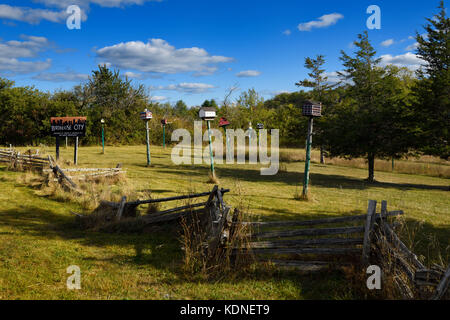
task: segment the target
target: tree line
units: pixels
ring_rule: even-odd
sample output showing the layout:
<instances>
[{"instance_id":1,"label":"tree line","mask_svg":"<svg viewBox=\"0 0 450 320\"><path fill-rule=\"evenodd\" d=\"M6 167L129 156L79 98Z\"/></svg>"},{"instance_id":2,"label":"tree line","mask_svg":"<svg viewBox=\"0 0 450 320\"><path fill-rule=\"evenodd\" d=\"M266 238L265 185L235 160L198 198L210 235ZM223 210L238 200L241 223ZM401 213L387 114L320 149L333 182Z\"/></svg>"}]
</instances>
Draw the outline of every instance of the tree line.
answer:
<instances>
[{"instance_id":1,"label":"tree line","mask_svg":"<svg viewBox=\"0 0 450 320\"><path fill-rule=\"evenodd\" d=\"M202 106L212 106L218 110L218 118L225 117L231 122L230 128L248 128L249 124L263 123L266 129L279 129L281 146L304 147L306 138L307 118L303 117L301 107L306 100L315 100L323 103L323 116L315 121L313 144L329 157L365 157L368 162L369 173L368 180L374 181L374 159L398 158L411 155L428 154L448 159L450 155L449 140L450 110L450 75L449 71L450 49L450 22L442 0L439 13L427 20L426 35L415 34L418 45L416 53L424 62L424 66L415 72L392 65L383 66L370 42L367 32L360 34L355 42L356 51L352 54L341 51L343 70L338 73L342 82L331 84L323 68L326 58L322 55L306 58L304 66L309 70L308 78L295 83L299 88L298 92L280 94L266 101L253 89L243 92L233 102L229 99L234 89L230 89L223 102L219 103L214 100L206 100ZM108 144L139 144L145 141L144 125L138 114L146 108L153 112L155 118L150 123L150 137L152 144L161 144L162 136L161 118L168 118L167 137L177 128L184 128L193 131L193 121L198 119L199 106L190 108L181 100L173 104L153 102L145 87L134 83L126 77L122 77L119 70L113 70L99 65L98 70L94 70L86 83L75 86L72 90L44 93L32 87L16 87L12 81L0 77L0 145L26 145L53 144L55 139L50 136L50 117L61 116L88 116L87 134L80 142L85 145L99 144L101 137L100 119L106 120L106 135Z\"/></svg>"}]
</instances>

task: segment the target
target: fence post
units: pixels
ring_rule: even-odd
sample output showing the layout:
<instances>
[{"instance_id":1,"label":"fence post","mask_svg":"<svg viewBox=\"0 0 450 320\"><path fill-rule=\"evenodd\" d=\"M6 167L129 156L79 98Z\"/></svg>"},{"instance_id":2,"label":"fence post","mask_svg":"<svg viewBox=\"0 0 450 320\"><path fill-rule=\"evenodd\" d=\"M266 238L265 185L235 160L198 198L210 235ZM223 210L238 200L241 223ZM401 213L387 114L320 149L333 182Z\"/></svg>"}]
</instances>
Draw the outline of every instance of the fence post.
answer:
<instances>
[{"instance_id":1,"label":"fence post","mask_svg":"<svg viewBox=\"0 0 450 320\"><path fill-rule=\"evenodd\" d=\"M376 211L376 206L377 202L374 200L369 200L369 202L366 220L364 237L363 248L363 253L362 258L363 264L367 265L369 263L369 259L371 243L370 239L373 226L374 218Z\"/></svg>"},{"instance_id":2,"label":"fence post","mask_svg":"<svg viewBox=\"0 0 450 320\"><path fill-rule=\"evenodd\" d=\"M120 203L117 214L116 218L118 222L121 218L123 214L126 203L127 197L125 196L123 196Z\"/></svg>"}]
</instances>

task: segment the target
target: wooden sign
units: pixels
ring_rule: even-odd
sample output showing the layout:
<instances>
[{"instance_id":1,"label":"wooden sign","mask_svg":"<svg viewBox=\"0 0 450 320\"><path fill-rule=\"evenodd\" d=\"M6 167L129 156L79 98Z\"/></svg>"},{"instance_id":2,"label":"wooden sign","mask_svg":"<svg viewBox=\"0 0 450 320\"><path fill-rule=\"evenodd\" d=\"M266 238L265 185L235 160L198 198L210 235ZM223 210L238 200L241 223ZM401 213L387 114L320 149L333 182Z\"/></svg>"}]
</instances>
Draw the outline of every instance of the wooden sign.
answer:
<instances>
[{"instance_id":1,"label":"wooden sign","mask_svg":"<svg viewBox=\"0 0 450 320\"><path fill-rule=\"evenodd\" d=\"M85 137L86 131L87 117L51 117L51 132L52 136L59 137Z\"/></svg>"}]
</instances>

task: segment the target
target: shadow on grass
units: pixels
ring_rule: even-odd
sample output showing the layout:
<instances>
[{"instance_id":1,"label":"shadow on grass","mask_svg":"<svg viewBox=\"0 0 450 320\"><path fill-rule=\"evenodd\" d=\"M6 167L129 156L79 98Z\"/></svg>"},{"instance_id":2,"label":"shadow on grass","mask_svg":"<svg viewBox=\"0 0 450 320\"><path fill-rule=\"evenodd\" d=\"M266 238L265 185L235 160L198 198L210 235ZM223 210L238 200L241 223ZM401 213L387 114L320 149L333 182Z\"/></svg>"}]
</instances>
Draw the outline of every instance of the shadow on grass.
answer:
<instances>
[{"instance_id":1,"label":"shadow on grass","mask_svg":"<svg viewBox=\"0 0 450 320\"><path fill-rule=\"evenodd\" d=\"M94 246L100 248L106 248L110 246L129 248L133 248L135 255L119 254L113 254L107 258L89 257L84 257L83 260L101 261L119 265L127 263L139 266L146 266L150 265L158 269L172 273L172 277L158 281L169 285L182 284L187 282L198 283L222 283L227 284L250 280L282 282L288 281L298 289L300 296L306 299L334 299L338 298L357 299L361 297L354 297L350 286L341 272L333 271L325 271L318 274L302 274L292 271L285 271L263 272L235 275L231 280L227 278L217 281L192 278L183 272L182 265L183 254L180 248L179 231L170 226L160 226L159 230L153 229L151 233L137 234L113 234L80 230L73 216L55 214L54 212L37 207L27 207L23 206L13 210L0 210L0 225L4 225L31 236L41 239L62 239L86 246ZM429 250L427 243L429 234L433 234L441 243L441 250L449 246L449 226L436 227L430 224L423 224L415 240L418 244L423 256ZM273 217L274 220L303 219L318 219L333 216L333 212L315 211L301 217L293 215L287 216L283 210L279 210L278 214ZM417 224L417 220L408 220L408 224ZM441 251L448 260L448 247L446 253ZM364 210L354 212L354 214L361 214Z\"/></svg>"},{"instance_id":2,"label":"shadow on grass","mask_svg":"<svg viewBox=\"0 0 450 320\"><path fill-rule=\"evenodd\" d=\"M347 176L315 173L311 173L310 178L313 185L325 188L329 188L356 189L363 190L374 187L383 188L393 188L405 191L414 189L427 190L431 190L450 191L450 186L435 185L415 184L402 183L380 182L369 183L365 180ZM223 178L240 179L251 182L258 182L265 183L276 182L294 186L298 185L303 179L303 173L297 172L281 172L272 176L262 176L259 169L230 168L217 166L216 171L219 178ZM158 172L169 174L179 173L188 174L194 176L203 175L207 176L208 172L208 168L204 167L198 167L182 165L174 168L176 169L170 169L171 167L158 164L154 168L161 168Z\"/></svg>"}]
</instances>

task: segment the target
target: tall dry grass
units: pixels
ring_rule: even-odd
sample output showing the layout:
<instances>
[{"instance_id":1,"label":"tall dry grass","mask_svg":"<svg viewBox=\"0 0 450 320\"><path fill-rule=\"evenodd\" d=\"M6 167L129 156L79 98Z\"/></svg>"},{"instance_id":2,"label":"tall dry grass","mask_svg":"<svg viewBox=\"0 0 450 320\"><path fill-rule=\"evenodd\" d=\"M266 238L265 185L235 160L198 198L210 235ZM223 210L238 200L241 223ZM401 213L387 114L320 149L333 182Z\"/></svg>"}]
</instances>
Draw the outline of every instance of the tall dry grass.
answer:
<instances>
[{"instance_id":1,"label":"tall dry grass","mask_svg":"<svg viewBox=\"0 0 450 320\"><path fill-rule=\"evenodd\" d=\"M430 156L422 156L418 157L412 157L394 160L394 170L392 170L392 160L375 159L375 171L392 172L410 174L425 175L443 178L450 178L450 162L446 160ZM367 168L367 160L362 158L347 159L336 157L338 158L325 158L325 164L365 169ZM280 161L285 162L294 162L305 161L306 157L305 151L301 149L280 149ZM317 150L312 150L311 161L313 163L320 163L320 152Z\"/></svg>"}]
</instances>

